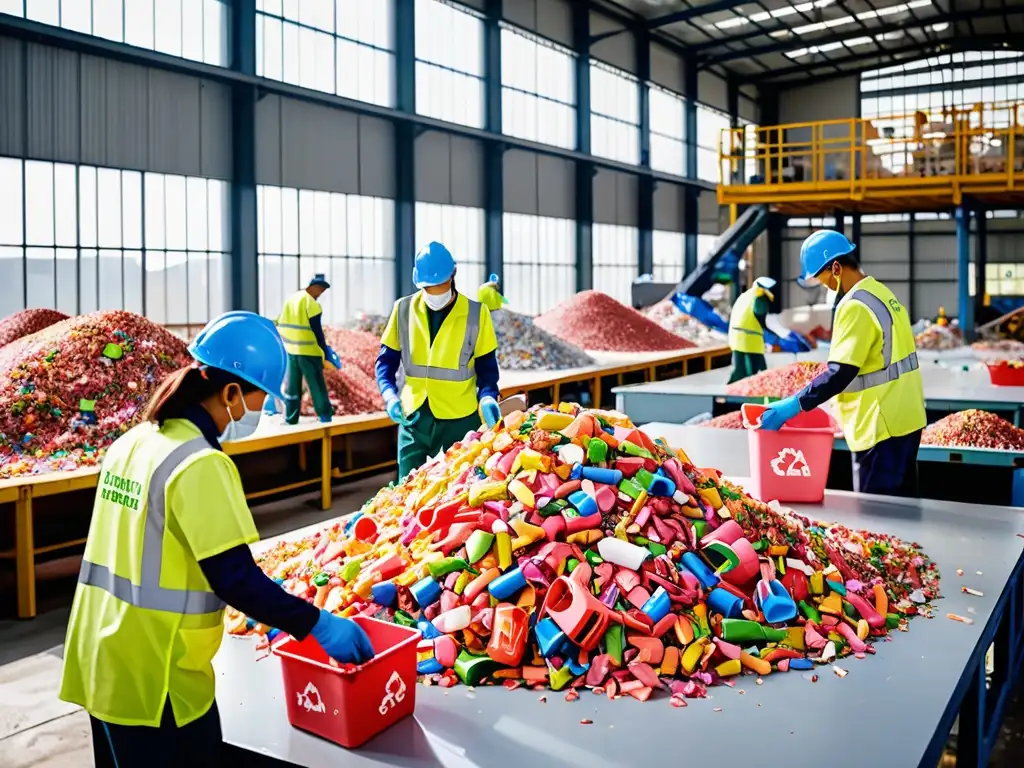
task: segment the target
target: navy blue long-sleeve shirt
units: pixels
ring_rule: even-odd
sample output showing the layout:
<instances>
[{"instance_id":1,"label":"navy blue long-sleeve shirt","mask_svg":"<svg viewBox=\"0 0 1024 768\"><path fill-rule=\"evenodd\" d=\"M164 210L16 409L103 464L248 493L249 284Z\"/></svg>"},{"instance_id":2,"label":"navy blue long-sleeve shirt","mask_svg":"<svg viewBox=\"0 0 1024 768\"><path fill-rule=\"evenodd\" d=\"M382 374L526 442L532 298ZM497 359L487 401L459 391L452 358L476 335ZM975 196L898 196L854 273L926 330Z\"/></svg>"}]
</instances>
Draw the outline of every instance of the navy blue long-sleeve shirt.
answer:
<instances>
[{"instance_id":1,"label":"navy blue long-sleeve shirt","mask_svg":"<svg viewBox=\"0 0 1024 768\"><path fill-rule=\"evenodd\" d=\"M320 314L310 318L310 326L318 344L326 357L328 348L322 326L322 314Z\"/></svg>"},{"instance_id":2,"label":"navy blue long-sleeve shirt","mask_svg":"<svg viewBox=\"0 0 1024 768\"><path fill-rule=\"evenodd\" d=\"M857 375L859 370L857 366L835 362L828 362L828 370L816 377L809 385L799 392L796 396L800 404L801 410L806 411L818 407L845 390Z\"/></svg>"},{"instance_id":3,"label":"navy blue long-sleeve shirt","mask_svg":"<svg viewBox=\"0 0 1024 768\"><path fill-rule=\"evenodd\" d=\"M221 600L259 622L301 639L309 634L319 619L320 610L305 601L286 592L275 582L265 575L255 563L248 546L240 545L198 562L212 590ZM203 407L196 405L183 415L198 428L213 448L221 450L218 433L213 419Z\"/></svg>"}]
</instances>

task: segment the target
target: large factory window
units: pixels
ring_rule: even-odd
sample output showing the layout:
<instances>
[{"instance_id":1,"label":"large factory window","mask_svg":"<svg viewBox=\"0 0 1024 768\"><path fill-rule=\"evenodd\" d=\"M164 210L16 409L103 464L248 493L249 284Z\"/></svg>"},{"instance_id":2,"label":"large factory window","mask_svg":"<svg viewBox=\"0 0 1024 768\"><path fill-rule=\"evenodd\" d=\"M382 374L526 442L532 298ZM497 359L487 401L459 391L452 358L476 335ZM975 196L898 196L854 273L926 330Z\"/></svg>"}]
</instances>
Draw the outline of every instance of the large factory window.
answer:
<instances>
[{"instance_id":1,"label":"large factory window","mask_svg":"<svg viewBox=\"0 0 1024 768\"><path fill-rule=\"evenodd\" d=\"M651 129L650 142L650 164L653 169L681 176L685 173L685 151L684 110L685 102L683 97L654 85L649 84L650 120Z\"/></svg>"},{"instance_id":2,"label":"large factory window","mask_svg":"<svg viewBox=\"0 0 1024 768\"><path fill-rule=\"evenodd\" d=\"M697 104L697 151L698 157L697 178L714 183L720 183L719 156L723 130L730 127L729 115L702 104Z\"/></svg>"},{"instance_id":3,"label":"large factory window","mask_svg":"<svg viewBox=\"0 0 1024 768\"><path fill-rule=\"evenodd\" d=\"M339 323L360 312L389 314L395 295L394 239L394 202L383 198L260 185L257 190L260 312L272 318L278 315L287 296L306 285L315 273L324 273L332 286L321 298L325 323Z\"/></svg>"},{"instance_id":4,"label":"large factory window","mask_svg":"<svg viewBox=\"0 0 1024 768\"><path fill-rule=\"evenodd\" d=\"M593 227L593 288L610 295L625 304L631 305L631 286L639 271L638 236L638 229L632 226L595 223Z\"/></svg>"},{"instance_id":5,"label":"large factory window","mask_svg":"<svg viewBox=\"0 0 1024 768\"><path fill-rule=\"evenodd\" d=\"M478 128L484 127L483 36L483 23L477 16L436 0L416 0L415 48L416 64L416 112L430 117Z\"/></svg>"},{"instance_id":6,"label":"large factory window","mask_svg":"<svg viewBox=\"0 0 1024 768\"><path fill-rule=\"evenodd\" d=\"M638 81L631 75L598 62L592 62L590 68L591 114L591 150L594 155L632 164L639 164L639 100Z\"/></svg>"},{"instance_id":7,"label":"large factory window","mask_svg":"<svg viewBox=\"0 0 1024 768\"><path fill-rule=\"evenodd\" d=\"M677 282L683 278L685 271L685 237L683 233L660 230L655 230L652 234L653 256L653 275L655 282Z\"/></svg>"},{"instance_id":8,"label":"large factory window","mask_svg":"<svg viewBox=\"0 0 1024 768\"><path fill-rule=\"evenodd\" d=\"M506 212L503 217L503 247L504 271L502 288L509 300L511 309L524 314L535 315L543 313L575 294L577 274L576 265L575 222L567 219Z\"/></svg>"},{"instance_id":9,"label":"large factory window","mask_svg":"<svg viewBox=\"0 0 1024 768\"><path fill-rule=\"evenodd\" d=\"M575 78L575 59L573 53L514 28L506 27L501 30L502 84L502 130L505 134L569 149L575 148L576 139Z\"/></svg>"}]
</instances>

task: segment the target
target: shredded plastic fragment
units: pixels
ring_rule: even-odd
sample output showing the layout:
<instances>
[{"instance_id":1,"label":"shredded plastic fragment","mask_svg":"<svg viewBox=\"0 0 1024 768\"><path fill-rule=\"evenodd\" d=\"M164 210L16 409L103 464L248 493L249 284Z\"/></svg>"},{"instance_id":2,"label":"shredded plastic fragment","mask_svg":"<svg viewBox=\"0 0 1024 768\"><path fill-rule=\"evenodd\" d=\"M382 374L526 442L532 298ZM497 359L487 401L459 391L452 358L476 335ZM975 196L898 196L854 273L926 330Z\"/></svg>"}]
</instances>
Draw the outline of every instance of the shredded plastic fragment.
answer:
<instances>
[{"instance_id":1,"label":"shredded plastic fragment","mask_svg":"<svg viewBox=\"0 0 1024 768\"><path fill-rule=\"evenodd\" d=\"M922 444L948 447L985 448L1008 451L1024 451L1024 430L994 414L979 409L968 409L947 416L927 426L922 433Z\"/></svg>"},{"instance_id":2,"label":"shredded plastic fragment","mask_svg":"<svg viewBox=\"0 0 1024 768\"><path fill-rule=\"evenodd\" d=\"M961 586L961 592L975 596L981 597L983 596L983 592L965 586Z\"/></svg>"},{"instance_id":3,"label":"shredded plastic fragment","mask_svg":"<svg viewBox=\"0 0 1024 768\"><path fill-rule=\"evenodd\" d=\"M743 422L741 411L734 411L717 416L699 424L700 427L739 430L745 428Z\"/></svg>"},{"instance_id":4,"label":"shredded plastic fragment","mask_svg":"<svg viewBox=\"0 0 1024 768\"><path fill-rule=\"evenodd\" d=\"M947 618L951 620L959 622L965 624L970 625L974 623L973 619L955 614L951 613L947 613Z\"/></svg>"},{"instance_id":5,"label":"shredded plastic fragment","mask_svg":"<svg viewBox=\"0 0 1024 768\"><path fill-rule=\"evenodd\" d=\"M0 347L3 347L17 340L42 330L69 317L64 313L56 310L45 308L31 308L16 312L0 320Z\"/></svg>"}]
</instances>

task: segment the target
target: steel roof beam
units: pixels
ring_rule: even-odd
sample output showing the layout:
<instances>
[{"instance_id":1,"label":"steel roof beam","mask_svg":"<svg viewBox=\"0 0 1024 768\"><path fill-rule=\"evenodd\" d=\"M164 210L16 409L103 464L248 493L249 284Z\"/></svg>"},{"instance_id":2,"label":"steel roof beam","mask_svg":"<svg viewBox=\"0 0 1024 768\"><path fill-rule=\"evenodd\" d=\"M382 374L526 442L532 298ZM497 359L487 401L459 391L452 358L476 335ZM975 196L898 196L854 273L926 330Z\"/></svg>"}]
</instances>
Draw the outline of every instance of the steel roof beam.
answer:
<instances>
[{"instance_id":1,"label":"steel roof beam","mask_svg":"<svg viewBox=\"0 0 1024 768\"><path fill-rule=\"evenodd\" d=\"M732 10L746 4L750 4L750 0L713 0L713 2L689 7L681 10L643 21L640 25L649 31L663 27L670 24L687 22L697 18L715 13ZM591 43L615 36L628 30L614 30L590 37Z\"/></svg>"}]
</instances>

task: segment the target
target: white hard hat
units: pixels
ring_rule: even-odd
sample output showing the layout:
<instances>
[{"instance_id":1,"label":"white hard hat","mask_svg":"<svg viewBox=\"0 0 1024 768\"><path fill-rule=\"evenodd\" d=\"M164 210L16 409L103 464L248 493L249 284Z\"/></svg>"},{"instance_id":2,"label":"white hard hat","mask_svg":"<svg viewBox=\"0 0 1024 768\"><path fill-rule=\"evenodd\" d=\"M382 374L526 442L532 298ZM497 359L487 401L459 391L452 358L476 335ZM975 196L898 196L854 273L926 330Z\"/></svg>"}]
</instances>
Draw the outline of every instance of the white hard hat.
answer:
<instances>
[{"instance_id":1,"label":"white hard hat","mask_svg":"<svg viewBox=\"0 0 1024 768\"><path fill-rule=\"evenodd\" d=\"M776 280L770 277L759 277L754 281L756 285L764 289L770 291L776 286L777 282Z\"/></svg>"}]
</instances>

